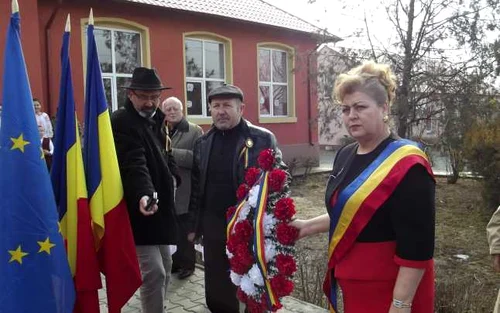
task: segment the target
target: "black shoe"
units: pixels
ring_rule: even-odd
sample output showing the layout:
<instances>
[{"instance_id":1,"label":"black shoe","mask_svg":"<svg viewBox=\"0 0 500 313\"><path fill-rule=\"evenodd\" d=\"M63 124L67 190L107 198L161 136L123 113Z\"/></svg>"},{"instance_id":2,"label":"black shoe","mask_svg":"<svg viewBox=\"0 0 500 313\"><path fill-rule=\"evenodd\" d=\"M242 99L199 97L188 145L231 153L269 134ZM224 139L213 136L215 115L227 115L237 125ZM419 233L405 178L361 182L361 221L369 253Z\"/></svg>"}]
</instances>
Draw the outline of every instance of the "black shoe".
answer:
<instances>
[{"instance_id":1,"label":"black shoe","mask_svg":"<svg viewBox=\"0 0 500 313\"><path fill-rule=\"evenodd\" d=\"M174 267L176 268L172 267L171 272L172 274L179 273L182 271L184 270L182 268Z\"/></svg>"},{"instance_id":2,"label":"black shoe","mask_svg":"<svg viewBox=\"0 0 500 313\"><path fill-rule=\"evenodd\" d=\"M194 269L190 270L186 269L184 269L180 271L178 275L178 279L182 280L187 278L193 275L194 271Z\"/></svg>"}]
</instances>

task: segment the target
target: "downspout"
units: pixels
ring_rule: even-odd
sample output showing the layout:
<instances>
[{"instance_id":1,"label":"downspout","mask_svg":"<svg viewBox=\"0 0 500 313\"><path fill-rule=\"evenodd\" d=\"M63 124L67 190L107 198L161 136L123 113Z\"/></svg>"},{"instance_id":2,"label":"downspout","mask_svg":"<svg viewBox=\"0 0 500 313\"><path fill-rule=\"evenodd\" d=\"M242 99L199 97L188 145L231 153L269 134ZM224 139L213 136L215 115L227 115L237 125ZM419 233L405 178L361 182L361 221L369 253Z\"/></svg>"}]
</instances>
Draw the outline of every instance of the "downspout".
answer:
<instances>
[{"instance_id":1,"label":"downspout","mask_svg":"<svg viewBox=\"0 0 500 313\"><path fill-rule=\"evenodd\" d=\"M312 74L311 69L311 57L317 50L322 43L318 44L317 44L315 48L307 55L307 92L308 96L307 101L307 110L308 132L308 138L309 144L310 146L314 146L312 131L312 129L313 121L311 120L312 116L312 101L311 96L312 98L311 92L312 94L311 87L311 78Z\"/></svg>"},{"instance_id":2,"label":"downspout","mask_svg":"<svg viewBox=\"0 0 500 313\"><path fill-rule=\"evenodd\" d=\"M49 44L50 40L49 41L50 32L49 34L50 29L59 10L62 4L63 0L57 0L58 4L53 10L51 14L47 23L44 28L45 36L44 40L46 53L45 58L45 62L46 66L45 70L46 84L46 95L47 105L46 107L48 116L51 116L51 103L52 99L51 95L50 62L50 48Z\"/></svg>"}]
</instances>

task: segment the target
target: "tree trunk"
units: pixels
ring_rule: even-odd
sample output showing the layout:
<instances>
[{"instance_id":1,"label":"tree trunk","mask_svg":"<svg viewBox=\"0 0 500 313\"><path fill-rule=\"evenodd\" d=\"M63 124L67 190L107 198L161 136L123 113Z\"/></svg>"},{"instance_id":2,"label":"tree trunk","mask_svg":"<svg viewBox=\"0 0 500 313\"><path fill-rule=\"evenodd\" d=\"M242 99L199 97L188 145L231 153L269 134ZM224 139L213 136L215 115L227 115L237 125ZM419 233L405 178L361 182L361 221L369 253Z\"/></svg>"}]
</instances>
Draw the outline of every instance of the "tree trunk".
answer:
<instances>
[{"instance_id":1,"label":"tree trunk","mask_svg":"<svg viewBox=\"0 0 500 313\"><path fill-rule=\"evenodd\" d=\"M410 104L409 102L411 78L411 71L414 61L412 53L413 32L414 14L415 0L411 0L409 4L406 40L404 42L404 49L403 72L402 82L400 88L398 103L398 135L403 138L407 137L410 125L408 125L409 119Z\"/></svg>"}]
</instances>

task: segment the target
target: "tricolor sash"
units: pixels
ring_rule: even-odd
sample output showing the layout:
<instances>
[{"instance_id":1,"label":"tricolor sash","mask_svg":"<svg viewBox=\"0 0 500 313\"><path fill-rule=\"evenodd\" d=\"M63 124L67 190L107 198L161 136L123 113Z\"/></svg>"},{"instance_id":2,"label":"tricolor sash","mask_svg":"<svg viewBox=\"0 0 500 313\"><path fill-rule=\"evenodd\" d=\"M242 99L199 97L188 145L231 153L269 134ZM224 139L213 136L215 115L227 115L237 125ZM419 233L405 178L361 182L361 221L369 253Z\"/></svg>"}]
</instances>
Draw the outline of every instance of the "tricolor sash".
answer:
<instances>
[{"instance_id":1,"label":"tricolor sash","mask_svg":"<svg viewBox=\"0 0 500 313\"><path fill-rule=\"evenodd\" d=\"M423 165L432 177L432 170L425 153L417 147L417 143L404 139L399 139L389 143L376 159L346 187L337 194L337 198L330 212L329 255L328 268L323 287L325 293L329 300L330 312L337 313L337 293L334 275L334 269L336 265L347 253L354 243L358 236L377 210L390 196L411 167L417 164Z\"/></svg>"}]
</instances>

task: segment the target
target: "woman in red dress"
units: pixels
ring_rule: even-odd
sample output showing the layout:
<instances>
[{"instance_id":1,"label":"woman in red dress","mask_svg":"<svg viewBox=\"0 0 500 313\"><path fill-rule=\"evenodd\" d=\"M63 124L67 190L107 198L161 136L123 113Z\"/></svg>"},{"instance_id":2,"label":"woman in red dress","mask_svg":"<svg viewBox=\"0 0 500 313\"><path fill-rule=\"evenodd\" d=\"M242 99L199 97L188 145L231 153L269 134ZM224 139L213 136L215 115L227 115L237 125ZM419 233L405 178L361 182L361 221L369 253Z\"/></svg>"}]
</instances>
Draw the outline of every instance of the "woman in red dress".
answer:
<instances>
[{"instance_id":1,"label":"woman in red dress","mask_svg":"<svg viewBox=\"0 0 500 313\"><path fill-rule=\"evenodd\" d=\"M370 62L357 67L338 77L335 87L335 95L341 106L343 122L355 142L340 149L336 156L327 187L325 201L328 213L309 220L296 220L291 224L300 229L299 238L319 233L329 231L329 257L324 289L330 303L330 312L337 312L337 285L342 290L344 313L432 313L434 298L434 270L433 263L435 212L435 182L427 157L414 142L399 138L391 133L387 123L391 104L395 96L396 83L389 66Z\"/></svg>"}]
</instances>

